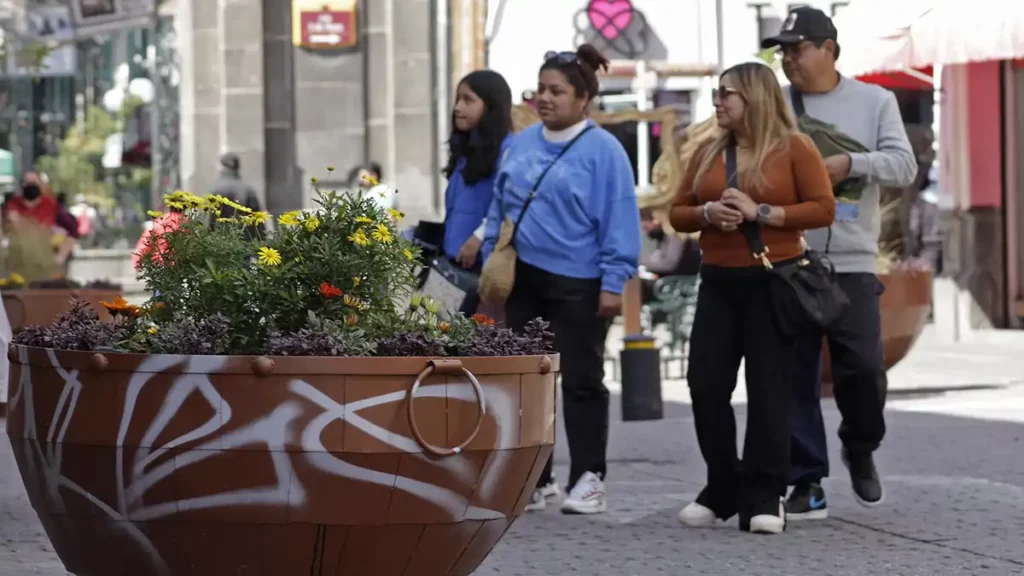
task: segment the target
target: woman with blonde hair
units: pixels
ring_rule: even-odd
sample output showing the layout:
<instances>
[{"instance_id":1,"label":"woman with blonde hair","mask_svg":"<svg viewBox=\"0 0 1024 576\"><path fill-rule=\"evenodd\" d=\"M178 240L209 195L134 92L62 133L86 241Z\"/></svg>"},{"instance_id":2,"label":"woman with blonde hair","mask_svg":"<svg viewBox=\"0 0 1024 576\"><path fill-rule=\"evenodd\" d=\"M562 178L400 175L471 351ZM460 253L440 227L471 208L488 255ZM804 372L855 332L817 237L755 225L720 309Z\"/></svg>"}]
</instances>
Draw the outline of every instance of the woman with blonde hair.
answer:
<instances>
[{"instance_id":1,"label":"woman with blonde hair","mask_svg":"<svg viewBox=\"0 0 1024 576\"><path fill-rule=\"evenodd\" d=\"M782 500L787 487L790 448L788 408L796 355L793 338L781 330L769 288L770 272L759 257L753 256L740 226L758 228L768 251L764 255L773 265L784 266L803 257L802 231L832 224L836 204L825 164L813 143L798 132L773 71L762 63L744 63L724 71L713 96L719 133L702 147L690 163L669 217L673 227L682 232L701 231L702 279L692 333L688 377L698 442L707 465L707 484L695 501L680 511L679 520L688 526L703 526L738 515L741 529L759 533L780 533L786 525ZM735 417L730 403L741 360L745 360L748 412L742 462L737 458Z\"/></svg>"}]
</instances>

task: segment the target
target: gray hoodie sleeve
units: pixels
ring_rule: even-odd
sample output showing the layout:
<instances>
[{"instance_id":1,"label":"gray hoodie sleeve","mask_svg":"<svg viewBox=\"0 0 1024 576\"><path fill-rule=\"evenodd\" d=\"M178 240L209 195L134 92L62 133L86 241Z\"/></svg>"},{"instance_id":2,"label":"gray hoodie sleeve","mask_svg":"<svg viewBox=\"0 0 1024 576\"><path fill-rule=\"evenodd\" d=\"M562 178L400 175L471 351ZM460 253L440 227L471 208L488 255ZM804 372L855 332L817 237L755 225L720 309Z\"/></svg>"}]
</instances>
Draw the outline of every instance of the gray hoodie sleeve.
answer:
<instances>
[{"instance_id":1,"label":"gray hoodie sleeve","mask_svg":"<svg viewBox=\"0 0 1024 576\"><path fill-rule=\"evenodd\" d=\"M917 161L907 135L895 95L886 90L879 100L877 150L865 153L850 153L850 177L867 177L868 184L875 184L892 187L901 187L910 185L915 179L917 172Z\"/></svg>"}]
</instances>

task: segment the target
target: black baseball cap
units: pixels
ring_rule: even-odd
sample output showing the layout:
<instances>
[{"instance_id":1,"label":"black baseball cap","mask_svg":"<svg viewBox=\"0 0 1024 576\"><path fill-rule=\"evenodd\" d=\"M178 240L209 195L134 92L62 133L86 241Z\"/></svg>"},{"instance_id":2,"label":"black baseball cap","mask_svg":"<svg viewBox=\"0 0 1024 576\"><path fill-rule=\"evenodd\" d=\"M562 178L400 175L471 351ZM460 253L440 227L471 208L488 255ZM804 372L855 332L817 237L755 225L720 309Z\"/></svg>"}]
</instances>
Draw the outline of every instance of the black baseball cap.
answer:
<instances>
[{"instance_id":1,"label":"black baseball cap","mask_svg":"<svg viewBox=\"0 0 1024 576\"><path fill-rule=\"evenodd\" d=\"M830 17L821 10L809 7L799 7L790 11L778 35L762 40L761 48L769 48L780 45L795 44L805 40L821 41L828 40L838 42L838 32Z\"/></svg>"}]
</instances>

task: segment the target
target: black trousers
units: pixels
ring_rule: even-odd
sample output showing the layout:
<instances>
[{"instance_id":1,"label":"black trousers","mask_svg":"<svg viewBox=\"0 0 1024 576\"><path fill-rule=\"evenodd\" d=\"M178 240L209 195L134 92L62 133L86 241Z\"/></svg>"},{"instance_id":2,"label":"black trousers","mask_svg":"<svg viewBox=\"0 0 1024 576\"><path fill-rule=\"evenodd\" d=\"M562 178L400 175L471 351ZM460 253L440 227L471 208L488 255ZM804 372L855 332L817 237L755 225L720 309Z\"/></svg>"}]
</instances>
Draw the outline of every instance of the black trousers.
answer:
<instances>
[{"instance_id":1,"label":"black trousers","mask_svg":"<svg viewBox=\"0 0 1024 576\"><path fill-rule=\"evenodd\" d=\"M707 465L707 485L696 500L724 520L739 512L742 521L763 513L778 514L780 497L785 495L789 471L790 450L788 413L790 392L796 360L795 341L783 335L776 320L769 289L769 277L762 268L733 270L704 267L692 331L688 379L698 443ZM745 375L748 400L747 421L742 462L737 457L735 416L730 401L735 388L741 359L745 359Z\"/></svg>"},{"instance_id":2,"label":"black trousers","mask_svg":"<svg viewBox=\"0 0 1024 576\"><path fill-rule=\"evenodd\" d=\"M798 362L796 378L792 390L791 417L791 467L790 484L818 482L829 475L827 444L821 408L821 359L823 337L828 339L834 396L842 418L839 436L845 447L853 453L870 453L878 448L885 434L884 405L887 392L887 378L884 365L879 299L884 289L875 275L867 273L837 274L837 281L852 302L848 312L824 333L814 331L798 341Z\"/></svg>"},{"instance_id":3,"label":"black trousers","mask_svg":"<svg viewBox=\"0 0 1024 576\"><path fill-rule=\"evenodd\" d=\"M517 265L515 286L506 305L507 325L514 330L521 330L526 323L539 316L550 323L555 337L554 346L561 356L561 381L565 426L571 462L568 486L572 486L585 472L594 472L603 478L606 473L606 453L609 425L609 392L603 383L604 373L603 355L609 322L597 315L601 284L599 279L577 279L550 273L520 261ZM542 486L552 480L552 464L550 458L537 485Z\"/></svg>"}]
</instances>

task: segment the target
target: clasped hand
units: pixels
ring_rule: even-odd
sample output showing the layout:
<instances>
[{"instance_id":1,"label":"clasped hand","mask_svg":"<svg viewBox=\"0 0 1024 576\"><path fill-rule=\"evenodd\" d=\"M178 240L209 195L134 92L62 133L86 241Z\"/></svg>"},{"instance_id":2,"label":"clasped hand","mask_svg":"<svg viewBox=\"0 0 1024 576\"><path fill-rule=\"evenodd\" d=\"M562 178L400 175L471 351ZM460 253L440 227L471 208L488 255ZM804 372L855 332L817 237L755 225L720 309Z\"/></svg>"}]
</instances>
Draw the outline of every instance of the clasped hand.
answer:
<instances>
[{"instance_id":1,"label":"clasped hand","mask_svg":"<svg viewBox=\"0 0 1024 576\"><path fill-rule=\"evenodd\" d=\"M746 194L734 188L730 187L724 191L721 200L709 204L707 208L707 215L710 224L724 231L733 231L745 220L752 221L757 219L757 204Z\"/></svg>"}]
</instances>

